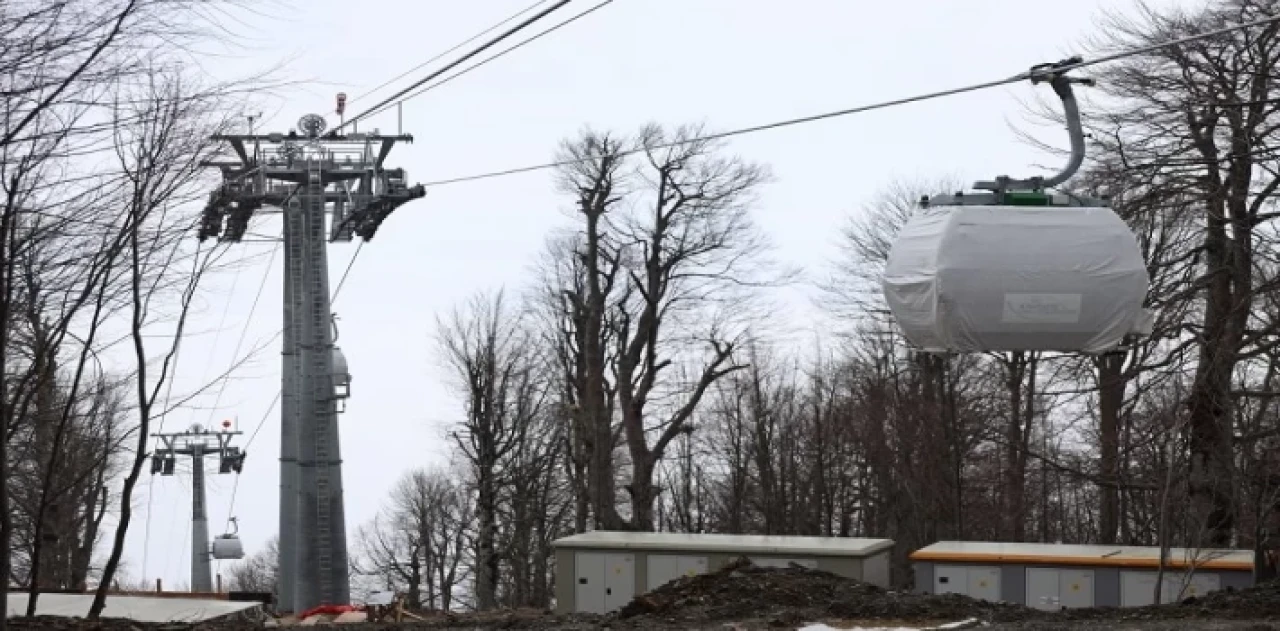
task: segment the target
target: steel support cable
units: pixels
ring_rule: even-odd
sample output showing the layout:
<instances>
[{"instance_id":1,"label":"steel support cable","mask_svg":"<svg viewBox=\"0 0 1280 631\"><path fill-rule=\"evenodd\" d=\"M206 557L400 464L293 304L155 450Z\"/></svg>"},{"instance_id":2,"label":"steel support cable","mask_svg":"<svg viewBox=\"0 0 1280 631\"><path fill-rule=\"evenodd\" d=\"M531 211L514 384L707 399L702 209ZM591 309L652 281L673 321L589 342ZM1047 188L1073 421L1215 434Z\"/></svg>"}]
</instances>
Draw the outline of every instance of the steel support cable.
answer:
<instances>
[{"instance_id":1,"label":"steel support cable","mask_svg":"<svg viewBox=\"0 0 1280 631\"><path fill-rule=\"evenodd\" d=\"M434 83L427 85L397 101L386 105L376 111L369 112L368 115L372 116L387 111L392 107L408 101L426 92L430 91L483 66L578 20L612 3L615 0L605 0L553 26L506 49Z\"/></svg>"},{"instance_id":2,"label":"steel support cable","mask_svg":"<svg viewBox=\"0 0 1280 631\"><path fill-rule=\"evenodd\" d=\"M542 4L546 0L538 0L531 5L465 40L394 77L371 89L351 98L351 102L364 98L418 70L436 61L517 18L527 13Z\"/></svg>"},{"instance_id":3,"label":"steel support cable","mask_svg":"<svg viewBox=\"0 0 1280 631\"><path fill-rule=\"evenodd\" d=\"M343 287L364 245L368 241L361 241L357 246L356 250L348 263L330 299L331 306L335 302Z\"/></svg>"},{"instance_id":4,"label":"steel support cable","mask_svg":"<svg viewBox=\"0 0 1280 631\"><path fill-rule=\"evenodd\" d=\"M355 123L408 93L451 70L537 21L568 4L572 0L561 0L516 25L477 48L414 83L370 108L335 127L334 132Z\"/></svg>"},{"instance_id":5,"label":"steel support cable","mask_svg":"<svg viewBox=\"0 0 1280 631\"><path fill-rule=\"evenodd\" d=\"M166 419L181 357L182 343L182 338L180 334L174 342L172 369L168 377L169 381L166 385L166 392L160 418L157 427L157 432L163 431L164 423ZM142 563L144 574L148 565L154 492L154 484L155 480L154 475L148 481L147 489L146 518L144 526L143 558ZM200 245L197 245L194 260L196 266L190 274L193 281L199 272L200 262ZM212 250L205 258L206 264L213 255Z\"/></svg>"},{"instance_id":6,"label":"steel support cable","mask_svg":"<svg viewBox=\"0 0 1280 631\"><path fill-rule=\"evenodd\" d=\"M215 334L212 346L217 347L223 332L232 302L228 299L225 303ZM243 266L237 266L230 288L226 295L234 295L238 283L244 269ZM213 363L214 356L211 352L207 360L199 383L203 383L209 374L209 370ZM209 418L206 423L211 421L214 412L211 409ZM195 411L193 408L191 416L195 417ZM165 407L168 410L168 403L166 400Z\"/></svg>"},{"instance_id":7,"label":"steel support cable","mask_svg":"<svg viewBox=\"0 0 1280 631\"><path fill-rule=\"evenodd\" d=\"M613 157L623 157L649 151L738 136L814 122L983 90L1028 80L1035 76L1058 74L1115 61L1155 51L1280 21L1280 16L1270 16L1266 18L1186 37L1132 49L1094 59L1054 65L1050 68L1038 69L1005 78L829 112L715 133L682 140L618 152ZM423 186L440 186L532 172L598 160L605 156L597 155L470 175L425 182Z\"/></svg>"},{"instance_id":8,"label":"steel support cable","mask_svg":"<svg viewBox=\"0 0 1280 631\"><path fill-rule=\"evenodd\" d=\"M209 415L206 424L211 423L226 389L231 373L234 368L241 349L249 331L249 327L264 291L277 254L282 245L278 242L273 247L267 265L264 270L259 286L232 355L232 366L222 377L220 386L214 402L210 409Z\"/></svg>"}]
</instances>

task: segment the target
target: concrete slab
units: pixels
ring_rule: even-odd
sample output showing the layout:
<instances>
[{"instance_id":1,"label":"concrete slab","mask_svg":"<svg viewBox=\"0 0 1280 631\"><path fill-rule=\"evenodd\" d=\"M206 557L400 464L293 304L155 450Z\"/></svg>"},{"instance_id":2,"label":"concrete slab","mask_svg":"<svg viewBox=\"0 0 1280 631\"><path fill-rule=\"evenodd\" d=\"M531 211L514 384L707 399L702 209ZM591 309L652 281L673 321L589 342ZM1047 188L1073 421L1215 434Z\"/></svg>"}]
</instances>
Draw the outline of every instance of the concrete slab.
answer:
<instances>
[{"instance_id":1,"label":"concrete slab","mask_svg":"<svg viewBox=\"0 0 1280 631\"><path fill-rule=\"evenodd\" d=\"M262 608L260 602L235 602L223 600L143 597L135 596L109 596L103 614L107 618L120 618L149 623L182 622L198 622ZM61 617L86 617L94 595L66 594L44 594L39 597L37 615ZM12 617L25 611L28 599L26 594L9 594L8 599L8 615Z\"/></svg>"}]
</instances>

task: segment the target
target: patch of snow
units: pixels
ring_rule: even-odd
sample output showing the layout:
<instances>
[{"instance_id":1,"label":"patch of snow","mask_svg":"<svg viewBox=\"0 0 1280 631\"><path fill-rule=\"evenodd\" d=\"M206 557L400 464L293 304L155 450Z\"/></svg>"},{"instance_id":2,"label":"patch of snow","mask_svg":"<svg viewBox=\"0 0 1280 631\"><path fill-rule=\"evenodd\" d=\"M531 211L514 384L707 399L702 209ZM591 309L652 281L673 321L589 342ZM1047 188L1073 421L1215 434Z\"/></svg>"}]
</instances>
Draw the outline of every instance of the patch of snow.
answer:
<instances>
[{"instance_id":1,"label":"patch of snow","mask_svg":"<svg viewBox=\"0 0 1280 631\"><path fill-rule=\"evenodd\" d=\"M969 619L931 627L833 627L823 624L812 624L802 627L797 631L918 631L941 630L964 629L976 626L980 622L976 619Z\"/></svg>"},{"instance_id":2,"label":"patch of snow","mask_svg":"<svg viewBox=\"0 0 1280 631\"><path fill-rule=\"evenodd\" d=\"M803 627L798 631L919 631L920 628L916 627L853 627L841 628L833 627L823 624L816 624Z\"/></svg>"}]
</instances>

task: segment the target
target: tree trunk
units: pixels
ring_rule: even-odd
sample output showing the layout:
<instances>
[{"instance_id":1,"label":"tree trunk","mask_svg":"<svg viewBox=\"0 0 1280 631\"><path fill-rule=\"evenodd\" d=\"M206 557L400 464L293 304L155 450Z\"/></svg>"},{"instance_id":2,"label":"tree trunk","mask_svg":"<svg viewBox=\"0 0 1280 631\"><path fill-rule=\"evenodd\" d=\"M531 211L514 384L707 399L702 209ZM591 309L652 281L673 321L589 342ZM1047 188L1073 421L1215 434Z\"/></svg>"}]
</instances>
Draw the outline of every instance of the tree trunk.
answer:
<instances>
[{"instance_id":1,"label":"tree trunk","mask_svg":"<svg viewBox=\"0 0 1280 631\"><path fill-rule=\"evenodd\" d=\"M421 595L422 567L419 551L414 550L410 560L410 574L407 587L406 599L411 606L416 609L421 609L422 605Z\"/></svg>"},{"instance_id":2,"label":"tree trunk","mask_svg":"<svg viewBox=\"0 0 1280 631\"><path fill-rule=\"evenodd\" d=\"M12 561L13 529L13 517L11 509L9 456L10 428L13 422L13 410L7 395L9 368L8 343L10 331L14 267L13 261L15 225L15 208L7 207L0 212L0 594L5 597L0 599L0 631L6 631L8 615L7 599L9 590Z\"/></svg>"},{"instance_id":3,"label":"tree trunk","mask_svg":"<svg viewBox=\"0 0 1280 631\"><path fill-rule=\"evenodd\" d=\"M634 458L632 468L632 479L627 489L631 497L632 516L630 525L632 529L644 532L651 532L655 530L654 511L654 505L659 491L653 481L655 462L650 455L646 454L639 458Z\"/></svg>"},{"instance_id":4,"label":"tree trunk","mask_svg":"<svg viewBox=\"0 0 1280 631\"><path fill-rule=\"evenodd\" d=\"M1100 469L1099 544L1114 544L1118 542L1120 514L1119 470L1120 454L1120 415L1124 397L1126 382L1122 373L1125 361L1125 354L1113 353L1098 358L1096 362L1099 387L1099 407Z\"/></svg>"},{"instance_id":5,"label":"tree trunk","mask_svg":"<svg viewBox=\"0 0 1280 631\"><path fill-rule=\"evenodd\" d=\"M497 589L499 578L499 561L496 542L497 528L497 501L495 485L492 471L482 471L479 482L477 510L478 514L478 534L476 547L477 561L476 591L478 610L488 611L497 607Z\"/></svg>"},{"instance_id":6,"label":"tree trunk","mask_svg":"<svg viewBox=\"0 0 1280 631\"><path fill-rule=\"evenodd\" d=\"M1011 541L1020 542L1026 540L1026 474L1027 452L1035 392L1034 382L1035 360L1034 355L1022 352L1010 353L1005 362L1009 414L1005 432L1006 452L1004 491L1005 504L1004 509L1005 531Z\"/></svg>"},{"instance_id":7,"label":"tree trunk","mask_svg":"<svg viewBox=\"0 0 1280 631\"><path fill-rule=\"evenodd\" d=\"M1188 416L1190 457L1188 479L1192 510L1205 547L1229 547L1235 530L1234 487L1231 440L1232 416L1231 381L1250 309L1239 306L1252 296L1250 264L1247 259L1243 270L1231 263L1247 253L1237 251L1241 244L1233 243L1247 238L1230 239L1227 234L1227 201L1216 195L1209 205L1205 244L1206 273L1209 278L1205 309L1203 338L1206 342L1201 348L1188 404Z\"/></svg>"}]
</instances>

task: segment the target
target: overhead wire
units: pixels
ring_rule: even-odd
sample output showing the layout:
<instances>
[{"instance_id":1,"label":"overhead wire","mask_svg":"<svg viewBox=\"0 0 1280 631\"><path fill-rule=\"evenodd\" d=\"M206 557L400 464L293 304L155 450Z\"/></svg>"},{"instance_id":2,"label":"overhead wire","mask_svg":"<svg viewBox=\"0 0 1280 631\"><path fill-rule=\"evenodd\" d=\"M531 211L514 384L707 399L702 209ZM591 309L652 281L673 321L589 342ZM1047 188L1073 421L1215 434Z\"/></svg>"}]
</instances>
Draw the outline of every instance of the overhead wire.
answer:
<instances>
[{"instance_id":1,"label":"overhead wire","mask_svg":"<svg viewBox=\"0 0 1280 631\"><path fill-rule=\"evenodd\" d=\"M361 240L347 265L330 299L331 304L336 300L342 289L354 265L366 242Z\"/></svg>"},{"instance_id":2,"label":"overhead wire","mask_svg":"<svg viewBox=\"0 0 1280 631\"><path fill-rule=\"evenodd\" d=\"M545 30L437 82L429 85L397 101L381 106L375 106L360 115L353 117L352 121L378 114L392 107L452 81L578 20L613 2L615 0L605 0ZM503 21L423 63L414 68L421 68L468 43L531 10L543 2L540 1L515 14ZM482 51L490 45L502 41L500 37L418 82L400 94L426 82ZM331 302L339 295L365 243L362 240L348 263L334 291ZM513 33L562 6L567 5L567 0L552 7L513 30L506 33L504 37ZM370 92L375 91L409 74L410 70L380 85Z\"/></svg>"},{"instance_id":3,"label":"overhead wire","mask_svg":"<svg viewBox=\"0 0 1280 631\"><path fill-rule=\"evenodd\" d=\"M446 50L441 52L421 63L361 94L351 98L349 103L366 97L426 66L437 61L447 55L534 9L545 2L545 0L538 0L527 7Z\"/></svg>"},{"instance_id":4,"label":"overhead wire","mask_svg":"<svg viewBox=\"0 0 1280 631\"><path fill-rule=\"evenodd\" d=\"M232 367L233 369L248 333L250 324L257 309L261 298L263 294L277 255L282 246L278 241L272 248L269 260L265 268L249 312L246 318L239 337L232 353ZM221 382L214 402L210 409L206 424L211 423L217 411L230 379L231 369L222 375Z\"/></svg>"},{"instance_id":5,"label":"overhead wire","mask_svg":"<svg viewBox=\"0 0 1280 631\"><path fill-rule=\"evenodd\" d=\"M173 362L162 407L162 412L158 421L156 432L162 432L167 416L181 357L182 343L182 337L180 334L174 342L173 353ZM146 512L147 516L144 527L143 556L142 563L144 575L149 562L149 553L155 480L154 476L148 480ZM197 266L191 272L193 280L198 271L200 264L200 248L198 244L194 259ZM206 264L212 256L212 250L205 258ZM157 445L160 439L156 438Z\"/></svg>"},{"instance_id":6,"label":"overhead wire","mask_svg":"<svg viewBox=\"0 0 1280 631\"><path fill-rule=\"evenodd\" d=\"M224 302L224 307L215 333L213 343L214 348L218 347L230 309L232 301L228 300ZM240 278L245 266L237 266L233 276L231 285L227 295L234 295ZM201 376L200 383L204 383L207 378L215 356L213 353L210 353ZM196 413L193 409L192 416Z\"/></svg>"},{"instance_id":7,"label":"overhead wire","mask_svg":"<svg viewBox=\"0 0 1280 631\"><path fill-rule=\"evenodd\" d=\"M752 126L621 151L610 155L612 157L623 157L650 151L728 138L814 122L989 89L1028 80L1049 73L1062 73L1112 62L1131 57L1280 21L1280 15L1265 18L1164 42L1147 45L1092 59L1058 65L1045 69L1035 69L1004 78L828 112ZM425 182L423 186L430 187L482 180L549 169L598 160L606 156L592 155L576 158Z\"/></svg>"},{"instance_id":8,"label":"overhead wire","mask_svg":"<svg viewBox=\"0 0 1280 631\"><path fill-rule=\"evenodd\" d=\"M551 27L481 61L437 82L423 87L392 103L386 105L376 111L368 112L368 117L387 111L392 107L401 104L473 71L522 47L558 30L614 2L614 0L604 0L595 5Z\"/></svg>"},{"instance_id":9,"label":"overhead wire","mask_svg":"<svg viewBox=\"0 0 1280 631\"><path fill-rule=\"evenodd\" d=\"M364 118L386 105L395 101L406 94L436 78L527 27L553 12L568 4L572 0L559 0L559 1L528 18L477 48L430 74L363 112L339 124L334 130L335 132Z\"/></svg>"}]
</instances>

